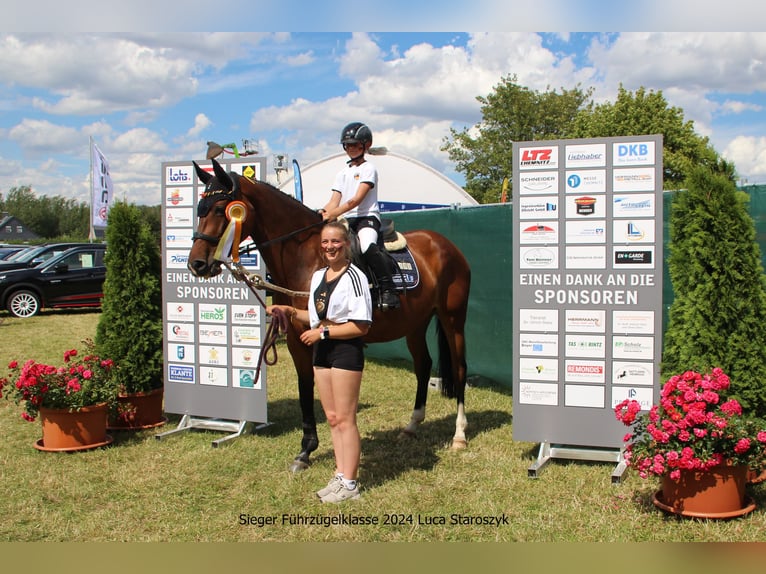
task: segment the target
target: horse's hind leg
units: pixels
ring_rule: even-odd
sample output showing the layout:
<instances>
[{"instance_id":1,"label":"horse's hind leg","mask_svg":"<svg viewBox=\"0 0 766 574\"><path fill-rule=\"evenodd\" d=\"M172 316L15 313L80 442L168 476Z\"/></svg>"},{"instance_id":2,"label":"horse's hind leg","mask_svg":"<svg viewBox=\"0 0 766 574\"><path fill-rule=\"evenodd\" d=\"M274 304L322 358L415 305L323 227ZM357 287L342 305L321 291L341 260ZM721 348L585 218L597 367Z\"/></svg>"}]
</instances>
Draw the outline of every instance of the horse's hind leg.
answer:
<instances>
[{"instance_id":1,"label":"horse's hind leg","mask_svg":"<svg viewBox=\"0 0 766 574\"><path fill-rule=\"evenodd\" d=\"M426 337L427 324L409 334L406 339L408 349L412 357L417 383L416 395L414 408L409 422L401 432L399 437L415 437L419 426L425 419L425 412L428 393L428 384L431 376L432 360L427 348Z\"/></svg>"}]
</instances>

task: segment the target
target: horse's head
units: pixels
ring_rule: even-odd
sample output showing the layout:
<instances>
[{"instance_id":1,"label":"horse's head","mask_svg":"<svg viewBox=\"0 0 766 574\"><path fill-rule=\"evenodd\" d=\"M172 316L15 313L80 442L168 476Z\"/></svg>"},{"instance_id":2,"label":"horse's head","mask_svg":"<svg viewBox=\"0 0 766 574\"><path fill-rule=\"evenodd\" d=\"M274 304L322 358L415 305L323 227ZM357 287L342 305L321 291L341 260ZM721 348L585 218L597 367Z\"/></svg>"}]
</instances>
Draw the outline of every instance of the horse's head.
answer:
<instances>
[{"instance_id":1,"label":"horse's head","mask_svg":"<svg viewBox=\"0 0 766 574\"><path fill-rule=\"evenodd\" d=\"M215 159L212 159L214 174L205 171L194 161L194 167L199 178L205 185L205 189L201 196L197 208L198 223L196 231L193 236L193 243L190 251L187 265L192 274L198 277L208 278L221 273L221 263L214 258L214 252L228 224L227 207L230 202L241 198L238 176L228 174Z\"/></svg>"}]
</instances>

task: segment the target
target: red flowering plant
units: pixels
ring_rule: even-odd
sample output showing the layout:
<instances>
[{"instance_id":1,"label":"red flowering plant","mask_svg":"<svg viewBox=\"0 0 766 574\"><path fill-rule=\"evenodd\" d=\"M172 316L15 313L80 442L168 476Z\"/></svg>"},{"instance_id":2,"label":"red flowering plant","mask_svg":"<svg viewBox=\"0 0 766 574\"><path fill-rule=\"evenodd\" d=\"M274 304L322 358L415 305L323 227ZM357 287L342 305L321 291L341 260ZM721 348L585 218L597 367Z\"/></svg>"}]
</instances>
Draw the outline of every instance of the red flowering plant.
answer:
<instances>
[{"instance_id":1,"label":"red flowering plant","mask_svg":"<svg viewBox=\"0 0 766 574\"><path fill-rule=\"evenodd\" d=\"M682 469L703 471L722 464L746 465L755 470L762 469L766 460L766 431L757 420L744 416L738 400L725 398L730 385L729 377L719 368L715 368L705 375L692 371L670 377L661 390L660 402L644 413L636 400L626 400L614 407L616 418L633 429L623 438L626 443L624 457L628 466L635 468L641 477L669 475L672 480L679 480Z\"/></svg>"},{"instance_id":2,"label":"red flowering plant","mask_svg":"<svg viewBox=\"0 0 766 574\"><path fill-rule=\"evenodd\" d=\"M24 404L25 409L21 415L25 420L34 421L38 415L40 408L63 409L75 411L83 407L106 403L112 409L116 408L117 387L114 380L115 365L111 359L103 359L92 353L92 343L86 340L87 350L82 356L76 349L65 351L63 358L64 364L60 366L43 364L30 359L22 364L14 360L8 364L9 374L0 378L0 395Z\"/></svg>"}]
</instances>

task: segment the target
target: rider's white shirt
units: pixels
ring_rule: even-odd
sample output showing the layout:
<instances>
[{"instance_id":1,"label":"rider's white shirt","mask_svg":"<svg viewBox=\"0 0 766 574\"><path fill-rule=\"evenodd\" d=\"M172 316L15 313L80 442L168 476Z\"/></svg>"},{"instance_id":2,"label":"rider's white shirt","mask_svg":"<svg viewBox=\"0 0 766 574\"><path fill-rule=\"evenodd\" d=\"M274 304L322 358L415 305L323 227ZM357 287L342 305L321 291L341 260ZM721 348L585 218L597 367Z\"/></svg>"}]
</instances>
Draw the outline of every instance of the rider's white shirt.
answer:
<instances>
[{"instance_id":1,"label":"rider's white shirt","mask_svg":"<svg viewBox=\"0 0 766 574\"><path fill-rule=\"evenodd\" d=\"M370 161L364 161L360 166L349 165L337 174L332 189L342 194L340 204L345 203L356 195L360 183L366 182L372 186L361 203L355 208L345 213L344 217L360 217L373 216L380 220L378 200L378 173L376 168Z\"/></svg>"}]
</instances>

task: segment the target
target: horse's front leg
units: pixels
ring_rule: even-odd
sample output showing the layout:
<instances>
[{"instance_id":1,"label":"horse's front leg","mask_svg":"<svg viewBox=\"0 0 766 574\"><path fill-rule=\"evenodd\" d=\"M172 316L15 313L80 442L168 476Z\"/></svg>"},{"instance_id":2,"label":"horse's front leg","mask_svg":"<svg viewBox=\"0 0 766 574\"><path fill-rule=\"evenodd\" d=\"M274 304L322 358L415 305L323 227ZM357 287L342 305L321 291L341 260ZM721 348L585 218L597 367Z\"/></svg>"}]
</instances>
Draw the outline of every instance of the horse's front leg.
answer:
<instances>
[{"instance_id":1,"label":"horse's front leg","mask_svg":"<svg viewBox=\"0 0 766 574\"><path fill-rule=\"evenodd\" d=\"M401 438L408 437L412 438L416 436L420 424L425 420L428 391L428 386L431 374L432 361L428 349L426 341L426 325L407 336L407 346L412 356L417 385L415 403L410 420L398 436Z\"/></svg>"},{"instance_id":2,"label":"horse's front leg","mask_svg":"<svg viewBox=\"0 0 766 574\"><path fill-rule=\"evenodd\" d=\"M290 470L295 473L305 470L311 465L310 456L319 446L314 408L314 387L313 368L311 362L311 353L310 349L297 340L297 344L288 337L288 347L291 353L298 377L299 402L301 410L303 436L301 442L301 451L295 458L290 466Z\"/></svg>"}]
</instances>

